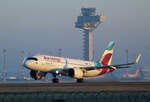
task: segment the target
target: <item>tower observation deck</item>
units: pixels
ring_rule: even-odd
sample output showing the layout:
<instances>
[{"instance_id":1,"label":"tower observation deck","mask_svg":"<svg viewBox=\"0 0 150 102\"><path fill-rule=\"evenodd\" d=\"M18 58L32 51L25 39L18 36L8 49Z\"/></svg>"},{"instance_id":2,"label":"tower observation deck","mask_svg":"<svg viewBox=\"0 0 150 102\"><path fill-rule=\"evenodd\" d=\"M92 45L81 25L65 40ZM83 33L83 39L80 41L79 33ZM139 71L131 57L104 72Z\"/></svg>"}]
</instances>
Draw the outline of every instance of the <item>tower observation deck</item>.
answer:
<instances>
[{"instance_id":1,"label":"tower observation deck","mask_svg":"<svg viewBox=\"0 0 150 102\"><path fill-rule=\"evenodd\" d=\"M84 39L83 44L84 42L83 48L84 46L83 51L83 56L84 60L87 60L92 61L93 59L93 38L92 31L96 29L100 23L104 22L105 20L106 22L106 17L103 15L96 15L96 8L81 8L81 16L78 16L77 18L77 22L75 22L75 27L78 28L82 29L84 32L84 36L83 34Z\"/></svg>"}]
</instances>

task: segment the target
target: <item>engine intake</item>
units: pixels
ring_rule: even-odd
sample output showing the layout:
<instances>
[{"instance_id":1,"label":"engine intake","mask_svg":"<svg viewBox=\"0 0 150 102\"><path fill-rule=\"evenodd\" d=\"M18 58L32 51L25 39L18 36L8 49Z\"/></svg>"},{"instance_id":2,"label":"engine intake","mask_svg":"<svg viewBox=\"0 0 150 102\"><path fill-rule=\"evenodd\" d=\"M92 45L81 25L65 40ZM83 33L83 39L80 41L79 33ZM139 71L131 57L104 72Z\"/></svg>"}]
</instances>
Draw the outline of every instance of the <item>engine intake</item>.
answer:
<instances>
[{"instance_id":1,"label":"engine intake","mask_svg":"<svg viewBox=\"0 0 150 102\"><path fill-rule=\"evenodd\" d=\"M71 68L73 69L69 69L68 74L70 77L77 78L78 79L83 78L83 71L82 70L78 68L73 68L75 69Z\"/></svg>"}]
</instances>

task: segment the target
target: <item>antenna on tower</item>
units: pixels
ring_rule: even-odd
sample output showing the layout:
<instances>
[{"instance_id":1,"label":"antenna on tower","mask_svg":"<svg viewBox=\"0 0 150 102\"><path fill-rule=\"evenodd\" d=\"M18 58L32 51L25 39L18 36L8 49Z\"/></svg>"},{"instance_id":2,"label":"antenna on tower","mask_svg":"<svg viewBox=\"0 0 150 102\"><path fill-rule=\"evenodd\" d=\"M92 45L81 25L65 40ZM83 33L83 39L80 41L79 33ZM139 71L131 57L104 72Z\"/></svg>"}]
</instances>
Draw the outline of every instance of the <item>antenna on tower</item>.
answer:
<instances>
[{"instance_id":1,"label":"antenna on tower","mask_svg":"<svg viewBox=\"0 0 150 102\"><path fill-rule=\"evenodd\" d=\"M62 55L62 48L59 48L58 51L58 56L61 57Z\"/></svg>"},{"instance_id":2,"label":"antenna on tower","mask_svg":"<svg viewBox=\"0 0 150 102\"><path fill-rule=\"evenodd\" d=\"M126 63L128 63L128 49L125 50L126 54ZM126 68L126 74L128 77L128 68Z\"/></svg>"},{"instance_id":3,"label":"antenna on tower","mask_svg":"<svg viewBox=\"0 0 150 102\"><path fill-rule=\"evenodd\" d=\"M22 68L22 72L21 70L22 79L25 79L25 71L23 65ZM23 49L21 52L22 61L24 59L24 55L25 53Z\"/></svg>"},{"instance_id":4,"label":"antenna on tower","mask_svg":"<svg viewBox=\"0 0 150 102\"><path fill-rule=\"evenodd\" d=\"M4 57L3 62L4 66L3 64L4 71L3 76L3 80L6 81L7 75L6 62L6 49L3 49L3 59Z\"/></svg>"},{"instance_id":5,"label":"antenna on tower","mask_svg":"<svg viewBox=\"0 0 150 102\"><path fill-rule=\"evenodd\" d=\"M84 46L83 51L83 56L84 60L87 60L92 61L93 59L93 38L92 31L96 29L97 28L100 23L101 25L101 23L106 21L106 17L102 14L103 15L96 15L96 8L81 8L81 16L78 16L77 21L76 23L75 21L75 27L80 29L84 30L84 42L83 40L84 45L83 48Z\"/></svg>"}]
</instances>

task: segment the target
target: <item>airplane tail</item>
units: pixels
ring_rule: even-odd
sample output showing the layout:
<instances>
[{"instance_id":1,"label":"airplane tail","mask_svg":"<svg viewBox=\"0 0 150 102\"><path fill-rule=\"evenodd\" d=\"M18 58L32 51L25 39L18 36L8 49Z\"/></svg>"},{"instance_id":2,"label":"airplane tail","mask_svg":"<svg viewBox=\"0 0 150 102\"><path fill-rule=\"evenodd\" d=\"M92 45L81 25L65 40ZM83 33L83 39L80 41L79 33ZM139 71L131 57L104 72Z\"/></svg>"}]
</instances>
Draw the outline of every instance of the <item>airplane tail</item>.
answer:
<instances>
[{"instance_id":1,"label":"airplane tail","mask_svg":"<svg viewBox=\"0 0 150 102\"><path fill-rule=\"evenodd\" d=\"M108 45L100 59L99 62L102 66L111 65L113 52L114 51L114 47L115 43L112 41L110 41Z\"/></svg>"},{"instance_id":2,"label":"airplane tail","mask_svg":"<svg viewBox=\"0 0 150 102\"><path fill-rule=\"evenodd\" d=\"M139 75L139 70L137 68L135 76L138 77Z\"/></svg>"}]
</instances>

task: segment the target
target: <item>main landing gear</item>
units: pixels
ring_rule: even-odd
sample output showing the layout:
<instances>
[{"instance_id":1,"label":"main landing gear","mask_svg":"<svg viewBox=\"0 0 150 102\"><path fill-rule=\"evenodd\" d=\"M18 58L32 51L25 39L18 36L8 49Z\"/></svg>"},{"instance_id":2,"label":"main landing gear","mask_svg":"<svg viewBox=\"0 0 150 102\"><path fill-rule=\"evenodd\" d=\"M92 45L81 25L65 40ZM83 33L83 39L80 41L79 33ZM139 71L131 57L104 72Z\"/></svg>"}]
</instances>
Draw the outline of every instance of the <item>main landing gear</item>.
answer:
<instances>
[{"instance_id":1,"label":"main landing gear","mask_svg":"<svg viewBox=\"0 0 150 102\"><path fill-rule=\"evenodd\" d=\"M55 77L57 76L55 75L53 75L54 78L52 80L53 83L59 83L59 79Z\"/></svg>"},{"instance_id":2,"label":"main landing gear","mask_svg":"<svg viewBox=\"0 0 150 102\"><path fill-rule=\"evenodd\" d=\"M83 83L84 79L83 81L83 77L82 79L77 79L77 83Z\"/></svg>"},{"instance_id":3,"label":"main landing gear","mask_svg":"<svg viewBox=\"0 0 150 102\"><path fill-rule=\"evenodd\" d=\"M59 83L59 79L57 78L53 78L52 81L54 83Z\"/></svg>"}]
</instances>

